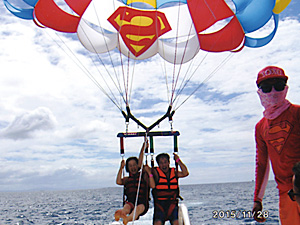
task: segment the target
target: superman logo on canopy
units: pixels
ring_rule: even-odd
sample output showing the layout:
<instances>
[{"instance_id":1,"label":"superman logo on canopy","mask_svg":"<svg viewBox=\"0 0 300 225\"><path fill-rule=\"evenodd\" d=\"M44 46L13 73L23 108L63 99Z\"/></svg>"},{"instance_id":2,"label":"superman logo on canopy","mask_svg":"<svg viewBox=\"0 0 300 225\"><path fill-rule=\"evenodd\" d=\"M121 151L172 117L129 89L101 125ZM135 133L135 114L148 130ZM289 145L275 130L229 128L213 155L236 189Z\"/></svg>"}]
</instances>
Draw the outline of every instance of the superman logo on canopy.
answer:
<instances>
[{"instance_id":1,"label":"superman logo on canopy","mask_svg":"<svg viewBox=\"0 0 300 225\"><path fill-rule=\"evenodd\" d=\"M120 34L124 42L133 55L137 57L144 53L160 36L167 32L171 30L171 28L165 16L162 12L157 11L153 11L139 10L127 7L119 7L108 19L108 20Z\"/></svg>"}]
</instances>

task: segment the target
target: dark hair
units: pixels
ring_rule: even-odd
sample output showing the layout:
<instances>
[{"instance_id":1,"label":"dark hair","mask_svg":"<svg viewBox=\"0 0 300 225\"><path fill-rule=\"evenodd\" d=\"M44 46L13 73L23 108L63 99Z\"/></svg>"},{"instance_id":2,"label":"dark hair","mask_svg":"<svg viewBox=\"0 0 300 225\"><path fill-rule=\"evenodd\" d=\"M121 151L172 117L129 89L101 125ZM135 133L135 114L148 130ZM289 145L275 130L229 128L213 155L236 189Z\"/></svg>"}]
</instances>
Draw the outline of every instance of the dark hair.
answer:
<instances>
[{"instance_id":1,"label":"dark hair","mask_svg":"<svg viewBox=\"0 0 300 225\"><path fill-rule=\"evenodd\" d=\"M129 161L134 160L135 160L138 165L138 158L136 157L129 157L126 161L126 167L125 165L126 172L130 173L129 172L129 168L128 167Z\"/></svg>"},{"instance_id":2,"label":"dark hair","mask_svg":"<svg viewBox=\"0 0 300 225\"><path fill-rule=\"evenodd\" d=\"M156 161L158 165L160 160L161 158L165 158L169 161L167 162L170 162L170 156L166 153L162 153L156 156Z\"/></svg>"},{"instance_id":3,"label":"dark hair","mask_svg":"<svg viewBox=\"0 0 300 225\"><path fill-rule=\"evenodd\" d=\"M299 189L300 189L300 161L296 163L293 167L293 169L292 169L295 175L294 185Z\"/></svg>"}]
</instances>

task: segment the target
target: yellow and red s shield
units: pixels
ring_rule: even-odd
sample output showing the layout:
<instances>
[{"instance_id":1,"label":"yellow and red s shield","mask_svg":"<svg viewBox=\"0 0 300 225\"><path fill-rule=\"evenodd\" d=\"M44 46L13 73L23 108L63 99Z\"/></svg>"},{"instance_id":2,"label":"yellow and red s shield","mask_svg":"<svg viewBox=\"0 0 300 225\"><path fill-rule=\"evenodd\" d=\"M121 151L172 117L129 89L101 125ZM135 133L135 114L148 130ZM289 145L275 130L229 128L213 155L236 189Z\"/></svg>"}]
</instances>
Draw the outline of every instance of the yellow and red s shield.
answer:
<instances>
[{"instance_id":1,"label":"yellow and red s shield","mask_svg":"<svg viewBox=\"0 0 300 225\"><path fill-rule=\"evenodd\" d=\"M108 19L108 20L120 34L124 42L132 54L137 57L144 53L160 36L167 32L171 30L171 28L163 12L155 11L140 10L127 7L119 7Z\"/></svg>"},{"instance_id":2,"label":"yellow and red s shield","mask_svg":"<svg viewBox=\"0 0 300 225\"><path fill-rule=\"evenodd\" d=\"M271 146L272 146L280 155L286 142L294 126L287 121L282 121L281 123L275 124L271 127L269 128L268 133L266 130L265 135L265 136Z\"/></svg>"}]
</instances>

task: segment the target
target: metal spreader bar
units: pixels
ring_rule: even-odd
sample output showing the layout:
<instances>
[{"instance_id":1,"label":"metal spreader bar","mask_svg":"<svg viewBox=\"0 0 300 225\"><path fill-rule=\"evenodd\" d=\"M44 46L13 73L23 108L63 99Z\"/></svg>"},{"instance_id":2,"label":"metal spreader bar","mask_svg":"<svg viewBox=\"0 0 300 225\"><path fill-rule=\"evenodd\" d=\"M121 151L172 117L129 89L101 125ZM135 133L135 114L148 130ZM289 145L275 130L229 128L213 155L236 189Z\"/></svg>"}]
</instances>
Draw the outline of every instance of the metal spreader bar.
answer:
<instances>
[{"instance_id":1,"label":"metal spreader bar","mask_svg":"<svg viewBox=\"0 0 300 225\"><path fill-rule=\"evenodd\" d=\"M122 138L122 137L126 138L131 137L137 137L146 136L146 135L150 137L157 136L172 136L176 137L180 135L179 131L153 131L151 132L122 132L117 134L117 137Z\"/></svg>"}]
</instances>

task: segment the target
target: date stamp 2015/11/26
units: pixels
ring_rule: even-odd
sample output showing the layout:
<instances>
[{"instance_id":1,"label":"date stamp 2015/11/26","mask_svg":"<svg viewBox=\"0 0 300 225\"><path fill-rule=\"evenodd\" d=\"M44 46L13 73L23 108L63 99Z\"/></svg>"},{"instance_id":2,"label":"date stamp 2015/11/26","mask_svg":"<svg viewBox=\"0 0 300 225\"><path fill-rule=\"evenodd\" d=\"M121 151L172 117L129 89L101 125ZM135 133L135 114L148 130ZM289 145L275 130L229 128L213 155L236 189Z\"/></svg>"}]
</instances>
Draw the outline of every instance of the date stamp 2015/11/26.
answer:
<instances>
[{"instance_id":1,"label":"date stamp 2015/11/26","mask_svg":"<svg viewBox=\"0 0 300 225\"><path fill-rule=\"evenodd\" d=\"M250 210L216 210L212 211L212 218L217 219L221 219L228 218L237 219L254 218L255 214L255 212L253 212ZM257 211L256 214L257 218L262 218L267 219L269 216L269 212L267 211Z\"/></svg>"}]
</instances>

